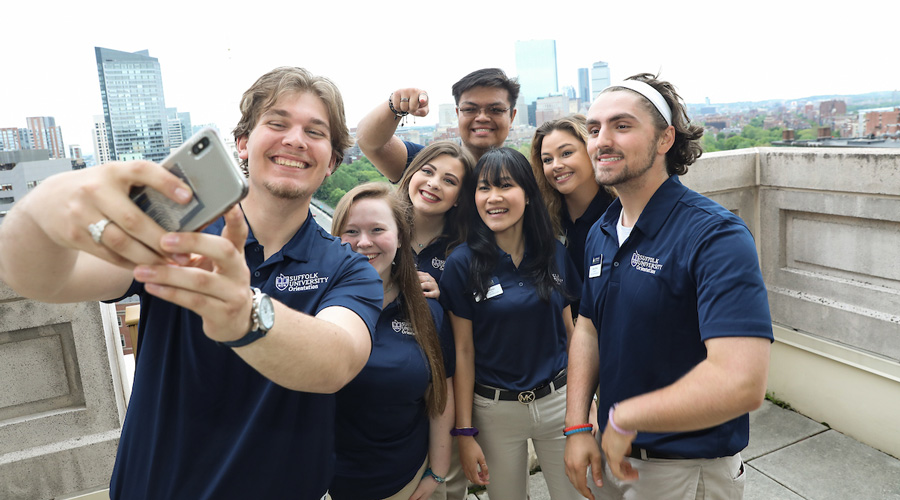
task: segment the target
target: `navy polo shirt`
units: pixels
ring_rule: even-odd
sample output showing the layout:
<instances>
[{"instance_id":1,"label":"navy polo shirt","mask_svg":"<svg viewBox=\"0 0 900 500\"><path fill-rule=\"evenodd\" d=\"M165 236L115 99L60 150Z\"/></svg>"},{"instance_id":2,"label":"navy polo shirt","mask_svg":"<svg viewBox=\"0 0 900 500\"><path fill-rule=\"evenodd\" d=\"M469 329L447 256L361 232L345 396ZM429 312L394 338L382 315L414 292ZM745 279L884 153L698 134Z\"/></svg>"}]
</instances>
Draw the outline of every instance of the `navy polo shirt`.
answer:
<instances>
[{"instance_id":1,"label":"navy polo shirt","mask_svg":"<svg viewBox=\"0 0 900 500\"><path fill-rule=\"evenodd\" d=\"M585 277L580 314L590 319L598 332L599 352L599 422L604 425L609 407L617 402L671 385L706 358L705 340L718 337L760 337L773 340L772 325L765 288L752 235L741 219L711 200L683 186L677 176L672 176L659 187L642 212L629 238L619 248L616 227L622 207L619 200L614 201L589 233L585 251ZM694 458L713 458L733 455L748 446L749 418L745 415L712 428L683 433L639 433L633 445L659 452Z\"/></svg>"},{"instance_id":2,"label":"navy polo shirt","mask_svg":"<svg viewBox=\"0 0 900 500\"><path fill-rule=\"evenodd\" d=\"M404 140L403 143L407 150L407 154L406 167L408 168L411 163L415 157L425 146L407 141Z\"/></svg>"},{"instance_id":3,"label":"navy polo shirt","mask_svg":"<svg viewBox=\"0 0 900 500\"><path fill-rule=\"evenodd\" d=\"M112 499L217 499L276 498L318 499L325 493L333 472L333 441L335 395L291 391L268 380L232 351L205 336L199 315L145 293L141 284L134 283L127 295L141 294L139 357L132 396L122 432L111 482ZM251 233L244 247L251 274L251 284L291 308L312 315L330 306L346 307L359 315L373 332L381 308L382 288L379 276L364 257L343 246L309 217L286 246L263 263L263 250ZM225 223L221 218L203 232L220 235Z\"/></svg>"},{"instance_id":4,"label":"navy polo shirt","mask_svg":"<svg viewBox=\"0 0 900 500\"><path fill-rule=\"evenodd\" d=\"M503 389L519 391L529 390L551 381L567 364L567 336L562 313L569 302L558 291L554 291L549 302L543 301L538 295L533 282L522 275L513 263L510 255L498 248L499 262L493 273L491 286L486 299L476 300L474 292L468 285L468 274L472 253L466 243L456 248L448 258L440 283L442 304L455 315L472 321L475 356L475 380L480 384ZM580 284L577 272L563 245L557 241L554 276L573 297L577 297ZM526 248L521 266L531 259Z\"/></svg>"},{"instance_id":5,"label":"navy polo shirt","mask_svg":"<svg viewBox=\"0 0 900 500\"><path fill-rule=\"evenodd\" d=\"M336 447L336 471L329 492L334 499L375 500L389 497L399 491L414 478L428 454L430 420L426 413L425 393L431 381L430 367L409 323L401 314L399 301L395 300L385 308L378 320L374 336L372 353L365 367L357 377L337 394ZM427 299L441 341L444 365L449 379L453 374L455 353L449 322L437 300Z\"/></svg>"},{"instance_id":6,"label":"navy polo shirt","mask_svg":"<svg viewBox=\"0 0 900 500\"><path fill-rule=\"evenodd\" d=\"M601 187L596 194L583 214L572 222L566 203L563 199L562 206L561 222L565 238L565 244L572 261L576 263L576 267L579 277L583 282L584 276L584 270L581 264L584 260L584 248L589 230L602 215L614 199L606 190ZM577 314L577 310L572 312Z\"/></svg>"},{"instance_id":7,"label":"navy polo shirt","mask_svg":"<svg viewBox=\"0 0 900 500\"><path fill-rule=\"evenodd\" d=\"M448 241L444 238L438 238L433 242L416 254L416 259L417 269L427 273L433 277L437 283L439 283L445 267L446 257L446 252Z\"/></svg>"}]
</instances>

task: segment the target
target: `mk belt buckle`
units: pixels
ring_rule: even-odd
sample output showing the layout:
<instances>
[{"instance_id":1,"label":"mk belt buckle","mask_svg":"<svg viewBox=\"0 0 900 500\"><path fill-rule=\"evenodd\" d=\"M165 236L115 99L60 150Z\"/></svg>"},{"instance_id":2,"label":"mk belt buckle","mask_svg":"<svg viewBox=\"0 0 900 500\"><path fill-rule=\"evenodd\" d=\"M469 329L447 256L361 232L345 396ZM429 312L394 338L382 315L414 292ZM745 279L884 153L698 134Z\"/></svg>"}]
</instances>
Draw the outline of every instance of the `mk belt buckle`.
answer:
<instances>
[{"instance_id":1,"label":"mk belt buckle","mask_svg":"<svg viewBox=\"0 0 900 500\"><path fill-rule=\"evenodd\" d=\"M529 390L518 393L518 401L522 404L529 404L535 400L535 394L533 390Z\"/></svg>"}]
</instances>

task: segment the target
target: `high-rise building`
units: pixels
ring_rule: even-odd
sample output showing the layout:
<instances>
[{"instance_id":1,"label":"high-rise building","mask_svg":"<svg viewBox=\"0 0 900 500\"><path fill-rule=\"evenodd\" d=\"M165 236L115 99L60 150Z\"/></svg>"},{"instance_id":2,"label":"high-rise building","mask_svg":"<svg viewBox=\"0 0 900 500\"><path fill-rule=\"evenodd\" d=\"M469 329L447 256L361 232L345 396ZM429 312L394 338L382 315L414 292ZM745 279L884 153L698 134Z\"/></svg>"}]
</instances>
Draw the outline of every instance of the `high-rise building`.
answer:
<instances>
[{"instance_id":1,"label":"high-rise building","mask_svg":"<svg viewBox=\"0 0 900 500\"><path fill-rule=\"evenodd\" d=\"M439 104L439 124L442 126L449 127L458 126L458 118L456 114L456 108L455 104Z\"/></svg>"},{"instance_id":2,"label":"high-rise building","mask_svg":"<svg viewBox=\"0 0 900 500\"><path fill-rule=\"evenodd\" d=\"M578 96L582 102L591 102L590 83L590 77L588 68L578 68Z\"/></svg>"},{"instance_id":3,"label":"high-rise building","mask_svg":"<svg viewBox=\"0 0 900 500\"><path fill-rule=\"evenodd\" d=\"M165 106L160 66L158 60L149 56L147 49L132 53L96 47L95 51L105 123L108 137L110 159L139 158L159 162L169 154L168 123Z\"/></svg>"},{"instance_id":4,"label":"high-rise building","mask_svg":"<svg viewBox=\"0 0 900 500\"><path fill-rule=\"evenodd\" d=\"M78 160L83 159L83 154L81 146L77 144L71 144L69 147L69 157L73 160Z\"/></svg>"},{"instance_id":5,"label":"high-rise building","mask_svg":"<svg viewBox=\"0 0 900 500\"><path fill-rule=\"evenodd\" d=\"M524 107L534 102L540 97L548 96L558 92L558 81L556 47L556 40L528 40L528 41L515 41L516 69L520 87L519 101Z\"/></svg>"},{"instance_id":6,"label":"high-rise building","mask_svg":"<svg viewBox=\"0 0 900 500\"><path fill-rule=\"evenodd\" d=\"M51 158L56 159L66 158L61 128L55 124L55 117L28 117L26 120L28 129L32 131L34 144L32 149L46 149L50 151Z\"/></svg>"},{"instance_id":7,"label":"high-rise building","mask_svg":"<svg viewBox=\"0 0 900 500\"><path fill-rule=\"evenodd\" d=\"M95 160L98 165L107 163L112 161L109 144L107 128L105 119L103 115L94 115L94 126L92 132L93 143Z\"/></svg>"},{"instance_id":8,"label":"high-rise building","mask_svg":"<svg viewBox=\"0 0 900 500\"><path fill-rule=\"evenodd\" d=\"M12 151L21 149L19 141L18 127L7 127L5 128L0 128L0 151Z\"/></svg>"},{"instance_id":9,"label":"high-rise building","mask_svg":"<svg viewBox=\"0 0 900 500\"><path fill-rule=\"evenodd\" d=\"M593 63L591 71L591 79L592 91L591 100L595 99L599 93L611 84L609 67L607 62L599 61Z\"/></svg>"},{"instance_id":10,"label":"high-rise building","mask_svg":"<svg viewBox=\"0 0 900 500\"><path fill-rule=\"evenodd\" d=\"M191 121L189 112L178 112L176 108L166 108L168 121L169 139L169 145L171 149L175 149L189 139L191 135Z\"/></svg>"}]
</instances>

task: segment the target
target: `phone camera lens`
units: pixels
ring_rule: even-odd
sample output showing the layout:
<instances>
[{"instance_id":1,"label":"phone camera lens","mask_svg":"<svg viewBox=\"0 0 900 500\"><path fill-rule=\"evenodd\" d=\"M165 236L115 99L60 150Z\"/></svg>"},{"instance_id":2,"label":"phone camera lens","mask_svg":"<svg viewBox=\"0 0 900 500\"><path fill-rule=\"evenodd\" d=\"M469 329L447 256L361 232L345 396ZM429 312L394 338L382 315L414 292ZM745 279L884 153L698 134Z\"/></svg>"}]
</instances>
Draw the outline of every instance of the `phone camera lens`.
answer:
<instances>
[{"instance_id":1,"label":"phone camera lens","mask_svg":"<svg viewBox=\"0 0 900 500\"><path fill-rule=\"evenodd\" d=\"M196 155L203 151L209 144L209 139L205 137L198 141L192 148L192 154Z\"/></svg>"}]
</instances>

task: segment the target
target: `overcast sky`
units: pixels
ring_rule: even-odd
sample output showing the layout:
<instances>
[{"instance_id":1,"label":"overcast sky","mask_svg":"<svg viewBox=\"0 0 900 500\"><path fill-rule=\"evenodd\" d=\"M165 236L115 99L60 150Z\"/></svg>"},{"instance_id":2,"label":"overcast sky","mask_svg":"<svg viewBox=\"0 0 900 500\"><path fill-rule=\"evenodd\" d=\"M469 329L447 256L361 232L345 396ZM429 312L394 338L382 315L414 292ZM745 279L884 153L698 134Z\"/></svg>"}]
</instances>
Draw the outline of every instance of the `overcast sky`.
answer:
<instances>
[{"instance_id":1,"label":"overcast sky","mask_svg":"<svg viewBox=\"0 0 900 500\"><path fill-rule=\"evenodd\" d=\"M11 2L3 8L2 35L5 43L0 80L0 127L25 127L27 116L55 116L67 146L76 142L90 155L92 116L102 113L94 46L130 52L146 49L160 62L167 106L191 113L193 125L214 122L228 134L239 117L237 106L240 95L258 76L279 65L297 65L334 79L343 92L350 127L398 87L413 86L428 89L435 111L417 123L436 123L438 103L452 103L451 84L473 69L497 66L515 75L515 40L556 39L559 84L577 86L577 70L599 60L608 61L614 81L638 72L660 72L662 78L673 82L687 101L695 104L709 98L712 103L796 98L826 94L851 94L900 89L900 66L897 62L896 20L900 17L900 0L829 4L809 1L603 1L497 2L489 0L440 2L316 1L273 2L262 0L195 5L191 0L149 2Z\"/></svg>"}]
</instances>

